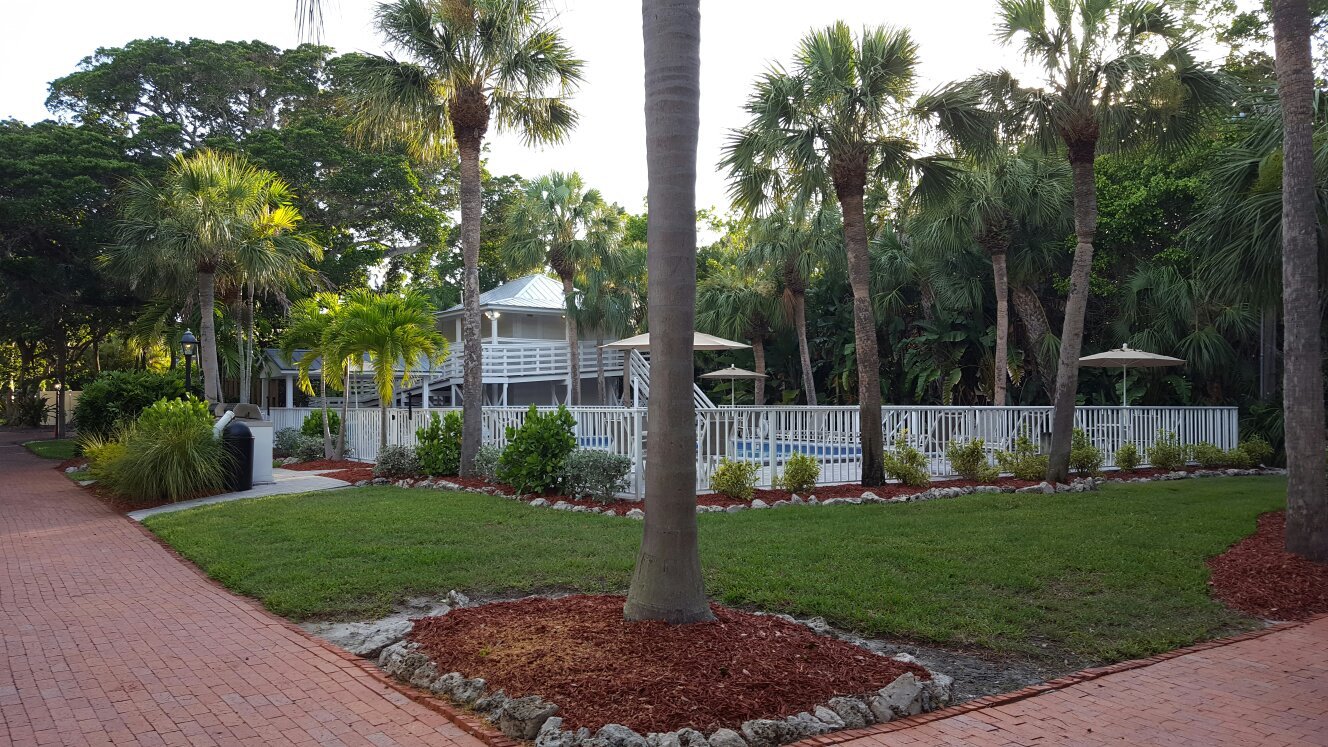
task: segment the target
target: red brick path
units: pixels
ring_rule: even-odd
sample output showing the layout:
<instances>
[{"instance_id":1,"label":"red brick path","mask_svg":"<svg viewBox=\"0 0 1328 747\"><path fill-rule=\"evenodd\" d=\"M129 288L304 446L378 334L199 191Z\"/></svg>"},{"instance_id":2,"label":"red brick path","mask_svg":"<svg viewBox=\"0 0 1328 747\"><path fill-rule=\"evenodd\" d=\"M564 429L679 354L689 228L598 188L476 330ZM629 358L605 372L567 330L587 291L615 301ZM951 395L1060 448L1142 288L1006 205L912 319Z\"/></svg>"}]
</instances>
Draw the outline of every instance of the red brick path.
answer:
<instances>
[{"instance_id":1,"label":"red brick path","mask_svg":"<svg viewBox=\"0 0 1328 747\"><path fill-rule=\"evenodd\" d=\"M1096 671L1091 670L1019 692L985 698L942 711L866 729L829 735L801 743L806 747L840 744L844 747L890 747L952 745L971 747L1153 745L1168 747L1328 747L1328 616L1303 624L1295 624L1226 642L1214 642L1140 662L1129 662Z\"/></svg>"},{"instance_id":2,"label":"red brick path","mask_svg":"<svg viewBox=\"0 0 1328 747\"><path fill-rule=\"evenodd\" d=\"M382 683L355 662L307 638L246 600L234 597L187 566L129 522L98 503L55 472L51 461L37 459L15 444L22 436L0 432L0 744L26 745L433 745L475 747L483 744L446 718Z\"/></svg>"}]
</instances>

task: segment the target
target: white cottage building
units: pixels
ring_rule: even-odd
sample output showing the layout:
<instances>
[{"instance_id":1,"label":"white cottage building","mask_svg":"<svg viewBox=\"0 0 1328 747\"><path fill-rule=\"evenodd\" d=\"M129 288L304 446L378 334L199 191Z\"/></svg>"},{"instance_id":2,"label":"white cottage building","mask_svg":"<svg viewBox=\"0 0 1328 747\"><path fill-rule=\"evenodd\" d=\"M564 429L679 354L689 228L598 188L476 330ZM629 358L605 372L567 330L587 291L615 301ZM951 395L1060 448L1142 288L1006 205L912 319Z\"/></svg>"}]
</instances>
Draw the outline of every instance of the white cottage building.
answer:
<instances>
[{"instance_id":1,"label":"white cottage building","mask_svg":"<svg viewBox=\"0 0 1328 747\"><path fill-rule=\"evenodd\" d=\"M483 330L483 377L486 405L511 406L569 404L570 378L570 355L566 335L566 308L561 283L537 273L513 280L480 294ZM462 308L459 304L436 314L439 331L449 340L450 352L446 359L431 368L424 360L411 367L411 386L396 393L395 406L460 407L463 382ZM606 342L595 331L582 329L579 350L582 381L581 402L585 406L622 404L624 363L635 357L638 388L648 387L648 367L640 354L598 348ZM288 362L277 349L267 349L265 361L263 390L269 407L294 407L307 400L295 387L296 364L305 353L299 350ZM351 406L378 406L378 396L373 386L371 365L366 357L361 368L352 371ZM608 396L601 402L597 380L602 360ZM316 378L320 369L316 364L310 376ZM398 380L405 365L398 363Z\"/></svg>"}]
</instances>

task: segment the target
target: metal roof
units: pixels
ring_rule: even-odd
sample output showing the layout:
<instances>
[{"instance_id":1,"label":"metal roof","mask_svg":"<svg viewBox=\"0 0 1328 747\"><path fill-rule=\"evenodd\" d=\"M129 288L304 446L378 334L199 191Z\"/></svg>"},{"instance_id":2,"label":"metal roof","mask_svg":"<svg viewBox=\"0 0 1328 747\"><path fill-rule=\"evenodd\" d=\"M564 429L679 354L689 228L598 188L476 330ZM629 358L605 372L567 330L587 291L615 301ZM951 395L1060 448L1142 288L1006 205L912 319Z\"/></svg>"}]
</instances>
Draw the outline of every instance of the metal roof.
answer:
<instances>
[{"instance_id":1,"label":"metal roof","mask_svg":"<svg viewBox=\"0 0 1328 747\"><path fill-rule=\"evenodd\" d=\"M561 283L545 275L533 274L515 279L482 293L479 299L481 308L504 308L541 311L562 312L566 310L566 302ZM462 310L462 305L458 304L440 313L447 314Z\"/></svg>"}]
</instances>

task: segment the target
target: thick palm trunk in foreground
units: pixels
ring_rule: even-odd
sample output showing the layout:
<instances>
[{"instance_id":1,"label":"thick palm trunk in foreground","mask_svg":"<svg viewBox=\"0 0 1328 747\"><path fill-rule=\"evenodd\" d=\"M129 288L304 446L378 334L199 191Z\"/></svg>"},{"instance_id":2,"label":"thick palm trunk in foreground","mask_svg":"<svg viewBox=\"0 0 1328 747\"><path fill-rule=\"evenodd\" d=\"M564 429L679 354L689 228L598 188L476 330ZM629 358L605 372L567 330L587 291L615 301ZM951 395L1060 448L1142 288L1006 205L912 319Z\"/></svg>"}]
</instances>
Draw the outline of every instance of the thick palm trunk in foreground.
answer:
<instances>
[{"instance_id":1,"label":"thick palm trunk in foreground","mask_svg":"<svg viewBox=\"0 0 1328 747\"><path fill-rule=\"evenodd\" d=\"M200 367L203 377L204 399L214 403L220 402L220 383L215 322L215 273L199 271L198 275L199 291L200 327Z\"/></svg>"},{"instance_id":2,"label":"thick palm trunk in foreground","mask_svg":"<svg viewBox=\"0 0 1328 747\"><path fill-rule=\"evenodd\" d=\"M645 106L648 178L648 277L652 380L648 414L650 427L646 479L644 532L624 610L626 619L687 623L711 619L701 573L695 509L696 468L692 382L696 276L696 222L695 199L697 141L699 126L699 0L642 0L645 59Z\"/></svg>"},{"instance_id":3,"label":"thick palm trunk in foreground","mask_svg":"<svg viewBox=\"0 0 1328 747\"><path fill-rule=\"evenodd\" d=\"M483 394L482 347L479 302L478 258L480 239L481 201L481 180L479 159L481 143L480 137L464 138L458 133L460 162L461 206L461 232L464 268L463 273L463 418L460 475L467 476L474 475L474 458L481 444Z\"/></svg>"},{"instance_id":4,"label":"thick palm trunk in foreground","mask_svg":"<svg viewBox=\"0 0 1328 747\"><path fill-rule=\"evenodd\" d=\"M862 472L861 483L865 486L878 486L884 483L883 446L879 359L875 320L870 293L870 269L862 188L842 188L838 182L836 187L842 208L849 279L852 288L859 398L860 444L862 455ZM856 184L865 184L865 164L861 175Z\"/></svg>"},{"instance_id":5,"label":"thick palm trunk in foreground","mask_svg":"<svg viewBox=\"0 0 1328 747\"><path fill-rule=\"evenodd\" d=\"M766 367L765 340L763 336L757 335L752 337L752 346L756 373L764 373ZM754 405L759 406L765 405L765 378L755 378L754 383Z\"/></svg>"},{"instance_id":6,"label":"thick palm trunk in foreground","mask_svg":"<svg viewBox=\"0 0 1328 747\"><path fill-rule=\"evenodd\" d=\"M1325 476L1325 431L1320 327L1321 302L1318 285L1317 228L1312 121L1313 77L1310 41L1310 16L1306 0L1273 0L1276 64L1284 132L1282 230L1283 239L1284 381L1285 444L1288 472L1286 527L1286 546L1289 551L1320 562L1328 561L1328 488Z\"/></svg>"},{"instance_id":7,"label":"thick palm trunk in foreground","mask_svg":"<svg viewBox=\"0 0 1328 747\"><path fill-rule=\"evenodd\" d=\"M1050 452L1046 479L1050 482L1068 482L1070 453L1077 397L1078 362L1081 352L1092 264L1097 217L1096 190L1094 168L1095 144L1070 145L1070 159L1072 167L1075 229L1077 241L1070 278L1070 287L1065 311L1055 392Z\"/></svg>"}]
</instances>

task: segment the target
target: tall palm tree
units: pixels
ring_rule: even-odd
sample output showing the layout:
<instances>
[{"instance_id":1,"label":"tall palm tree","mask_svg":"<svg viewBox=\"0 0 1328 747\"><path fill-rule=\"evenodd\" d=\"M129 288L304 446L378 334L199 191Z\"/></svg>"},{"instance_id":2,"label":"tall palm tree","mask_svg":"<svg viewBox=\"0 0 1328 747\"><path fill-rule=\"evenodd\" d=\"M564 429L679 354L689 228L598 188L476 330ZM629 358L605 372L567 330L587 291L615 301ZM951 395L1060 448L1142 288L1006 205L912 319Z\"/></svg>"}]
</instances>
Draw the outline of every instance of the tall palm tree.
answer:
<instances>
[{"instance_id":1,"label":"tall palm tree","mask_svg":"<svg viewBox=\"0 0 1328 747\"><path fill-rule=\"evenodd\" d=\"M922 201L911 232L916 246L935 251L954 252L977 246L990 258L996 302L996 331L993 360L992 405L1006 405L1009 375L1010 287L1007 257L1014 248L1020 231L1055 226L1064 222L1070 194L1068 187L1069 170L1063 160L1009 151L987 161L968 161L951 177L947 190L937 198Z\"/></svg>"},{"instance_id":2,"label":"tall palm tree","mask_svg":"<svg viewBox=\"0 0 1328 747\"><path fill-rule=\"evenodd\" d=\"M722 337L736 339L746 338L751 341L756 372L764 374L766 370L765 343L782 311L775 292L775 285L768 269L752 267L749 262L737 257L730 257L702 281L697 287L697 328ZM765 380L759 377L755 382L755 404L759 406L765 403L764 390Z\"/></svg>"},{"instance_id":3,"label":"tall palm tree","mask_svg":"<svg viewBox=\"0 0 1328 747\"><path fill-rule=\"evenodd\" d=\"M446 357L449 345L436 327L432 308L422 294L412 291L401 294L378 293L367 290L357 290L347 296L343 308L336 318L325 352L330 360L360 359L367 354L373 367L381 414L380 446L387 446L388 410L397 384L408 387L411 382L411 370L423 360L432 365ZM404 367L399 381L394 375L398 361Z\"/></svg>"},{"instance_id":4,"label":"tall palm tree","mask_svg":"<svg viewBox=\"0 0 1328 747\"><path fill-rule=\"evenodd\" d=\"M556 171L527 183L521 197L513 207L508 218L509 240L504 249L509 266L518 271L550 267L561 281L566 301L566 332L570 358L569 404L580 405L581 387L576 280L590 266L608 255L621 239L622 231L619 209L605 202L598 190L586 188L580 175L575 172L567 174Z\"/></svg>"},{"instance_id":5,"label":"tall palm tree","mask_svg":"<svg viewBox=\"0 0 1328 747\"><path fill-rule=\"evenodd\" d=\"M303 215L292 203L294 195L282 181L269 183L268 207L261 211L253 226L252 234L231 256L222 275L223 297L229 296L233 302L236 336L240 403L248 403L251 395L253 371L257 353L257 337L255 327L255 306L259 295L275 297L280 304L286 305L289 292L303 290L317 283L318 274L308 263L322 258L322 250L308 237L298 232Z\"/></svg>"},{"instance_id":6,"label":"tall palm tree","mask_svg":"<svg viewBox=\"0 0 1328 747\"><path fill-rule=\"evenodd\" d=\"M281 352L288 362L293 360L296 350L306 350L305 354L296 364L298 377L297 382L302 391L312 395L313 390L310 373L315 362L320 363L320 396L323 420L324 453L327 458L340 458L340 452L334 445L331 433L327 396L329 380L334 387L340 387L342 361L336 357L333 347L334 335L342 305L341 298L335 293L321 292L294 303L290 310L285 331L281 338ZM348 397L343 397L342 426L339 430L339 440L344 439L345 420L345 401Z\"/></svg>"},{"instance_id":7,"label":"tall palm tree","mask_svg":"<svg viewBox=\"0 0 1328 747\"><path fill-rule=\"evenodd\" d=\"M1159 3L1130 0L1000 0L996 36L1006 44L1018 41L1025 58L1043 73L1041 85L1023 86L1007 71L984 72L922 99L917 108L936 116L940 129L973 152L994 152L1000 138L1027 139L1047 152L1066 153L1071 170L1076 244L1061 338L1047 480L1066 481L1077 392L1078 370L1088 298L1097 215L1094 163L1097 152L1155 143L1174 146L1194 135L1207 108L1230 103L1234 91L1224 77L1196 63L1188 30Z\"/></svg>"},{"instance_id":8,"label":"tall palm tree","mask_svg":"<svg viewBox=\"0 0 1328 747\"><path fill-rule=\"evenodd\" d=\"M695 506L695 414L693 396L693 345L696 281L696 172L700 94L700 0L642 0L645 71L645 111L649 214L648 245L652 380L649 404L650 458L646 464L646 513L643 536L624 609L625 619L687 623L712 619L701 573Z\"/></svg>"},{"instance_id":9,"label":"tall palm tree","mask_svg":"<svg viewBox=\"0 0 1328 747\"><path fill-rule=\"evenodd\" d=\"M823 205L809 215L802 211L784 207L755 222L752 228L751 250L747 255L748 262L755 267L768 266L778 269L788 316L792 322L797 340L805 401L810 407L817 405L806 323L806 292L818 268L836 253L842 254L842 225L837 211ZM758 388L764 383L758 380Z\"/></svg>"},{"instance_id":10,"label":"tall palm tree","mask_svg":"<svg viewBox=\"0 0 1328 747\"><path fill-rule=\"evenodd\" d=\"M1328 561L1328 487L1325 476L1325 446L1320 297L1314 159L1312 136L1314 82L1310 41L1310 15L1307 0L1272 0L1276 65L1283 126L1282 220L1282 267L1284 323L1284 379L1285 445L1288 469L1286 549L1316 561Z\"/></svg>"},{"instance_id":11,"label":"tall palm tree","mask_svg":"<svg viewBox=\"0 0 1328 747\"><path fill-rule=\"evenodd\" d=\"M582 64L547 21L545 0L395 0L379 5L375 24L390 46L405 57L362 55L353 62L350 104L359 115L355 129L365 138L406 143L421 156L438 156L455 150L460 160L461 240L463 260L463 341L464 345L462 475L473 474L473 457L480 447L483 388L481 323L479 309L479 255L482 199L480 157L485 135L493 123L498 131L514 131L529 143L556 142L565 137L577 120L566 98L581 80ZM305 10L317 9L319 2L306 2Z\"/></svg>"},{"instance_id":12,"label":"tall palm tree","mask_svg":"<svg viewBox=\"0 0 1328 747\"><path fill-rule=\"evenodd\" d=\"M206 399L219 402L221 395L216 329L217 283L234 280L234 265L253 252L262 251L284 262L289 258L278 256L290 248L288 240L267 242L264 237L275 215L283 215L283 222L292 226L299 212L292 213L290 189L273 173L255 167L239 156L204 150L189 156L177 155L159 184L141 178L128 182L122 193L121 220L115 244L102 256L102 263L113 273L123 276L132 284L147 284L186 303L195 300L200 311L200 359ZM316 249L302 242L300 250L316 257Z\"/></svg>"},{"instance_id":13,"label":"tall palm tree","mask_svg":"<svg viewBox=\"0 0 1328 747\"><path fill-rule=\"evenodd\" d=\"M912 93L917 63L917 47L906 30L883 27L865 28L857 38L843 22L809 33L800 43L791 69L776 67L759 78L746 105L750 123L733 133L725 147L722 165L730 171L730 193L736 205L755 214L784 199L798 207L837 200L841 210L849 280L852 289L861 431L863 485L879 485L884 482L880 371L876 321L872 307L867 217L864 203L868 179L902 179L911 170L931 167L930 160L914 158L915 144L900 135Z\"/></svg>"}]
</instances>

